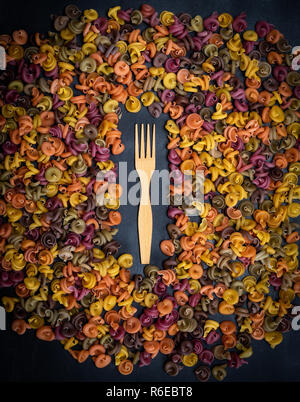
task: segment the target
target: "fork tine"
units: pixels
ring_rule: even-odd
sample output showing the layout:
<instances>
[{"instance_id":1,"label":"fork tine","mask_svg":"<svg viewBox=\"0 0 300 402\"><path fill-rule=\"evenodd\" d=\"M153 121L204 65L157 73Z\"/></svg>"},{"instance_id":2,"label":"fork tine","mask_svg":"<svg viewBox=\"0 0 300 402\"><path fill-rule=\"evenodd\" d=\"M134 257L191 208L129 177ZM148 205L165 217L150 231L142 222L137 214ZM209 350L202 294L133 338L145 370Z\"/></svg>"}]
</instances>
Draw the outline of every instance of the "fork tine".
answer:
<instances>
[{"instance_id":1,"label":"fork tine","mask_svg":"<svg viewBox=\"0 0 300 402\"><path fill-rule=\"evenodd\" d=\"M156 149L155 144L155 124L153 124L153 129L152 144L152 158L156 159L155 158L156 154L155 156Z\"/></svg>"},{"instance_id":2,"label":"fork tine","mask_svg":"<svg viewBox=\"0 0 300 402\"><path fill-rule=\"evenodd\" d=\"M138 130L138 124L135 124L135 160L137 161L139 158L139 147Z\"/></svg>"},{"instance_id":3,"label":"fork tine","mask_svg":"<svg viewBox=\"0 0 300 402\"><path fill-rule=\"evenodd\" d=\"M143 159L145 158L145 151L144 134L144 124L141 124L141 145L140 154L140 158Z\"/></svg>"},{"instance_id":4,"label":"fork tine","mask_svg":"<svg viewBox=\"0 0 300 402\"><path fill-rule=\"evenodd\" d=\"M146 156L147 158L151 158L151 154L150 141L150 126L151 125L147 124L147 135L146 152Z\"/></svg>"}]
</instances>

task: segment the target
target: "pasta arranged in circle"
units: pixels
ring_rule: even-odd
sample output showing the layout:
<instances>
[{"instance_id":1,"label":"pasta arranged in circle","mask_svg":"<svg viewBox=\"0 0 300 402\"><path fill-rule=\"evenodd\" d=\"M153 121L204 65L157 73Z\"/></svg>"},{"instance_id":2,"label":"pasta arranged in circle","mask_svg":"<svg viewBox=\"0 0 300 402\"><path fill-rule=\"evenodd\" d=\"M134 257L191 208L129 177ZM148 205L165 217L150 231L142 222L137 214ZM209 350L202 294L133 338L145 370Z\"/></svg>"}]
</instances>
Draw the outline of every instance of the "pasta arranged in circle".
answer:
<instances>
[{"instance_id":1,"label":"pasta arranged in circle","mask_svg":"<svg viewBox=\"0 0 300 402\"><path fill-rule=\"evenodd\" d=\"M298 177L300 173L300 74L292 68L292 48L281 32L267 21L258 21L253 29L248 28L245 12L235 17L227 13L214 13L208 18L183 12L176 15L170 11L157 12L152 6L144 4L138 9L123 10L118 6L109 9L106 18L93 9L81 11L74 5L67 5L64 15L53 18L54 31L30 35L22 29L0 36L0 44L6 50L7 70L0 72L0 252L0 286L5 294L1 299L6 311L12 314L12 330L21 335L29 329L35 330L37 338L46 341L58 340L80 364L91 357L96 367L103 368L113 362L121 374L130 376L136 364L147 367L158 354L168 356L163 368L168 375L176 376L184 366L193 367L197 379L202 382L212 377L223 381L229 368L240 368L252 354L252 340L265 340L273 349L282 342L284 333L291 329L292 309L300 292L300 272L298 268L298 224L294 221L300 214ZM124 108L130 113L138 113L144 105L155 119L167 113L165 127L168 137L168 161L171 175L168 238L161 241L160 249L167 258L161 267L146 265L143 274L130 275L134 261L130 253L117 254L121 244L114 238L123 219L119 210L122 187L108 179L117 179L117 156L125 150L118 124ZM196 202L197 172L204 173L204 203ZM183 186L186 176L191 180L186 195ZM99 192L103 197L103 205L96 204Z\"/></svg>"}]
</instances>

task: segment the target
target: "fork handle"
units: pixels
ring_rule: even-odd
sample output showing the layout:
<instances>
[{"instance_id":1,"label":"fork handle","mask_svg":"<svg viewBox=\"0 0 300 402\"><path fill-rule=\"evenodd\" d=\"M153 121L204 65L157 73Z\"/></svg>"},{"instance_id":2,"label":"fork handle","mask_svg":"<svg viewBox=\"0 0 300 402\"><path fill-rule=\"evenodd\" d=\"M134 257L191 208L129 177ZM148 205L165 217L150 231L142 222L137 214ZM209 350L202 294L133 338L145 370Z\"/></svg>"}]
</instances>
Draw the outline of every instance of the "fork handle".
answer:
<instances>
[{"instance_id":1,"label":"fork handle","mask_svg":"<svg viewBox=\"0 0 300 402\"><path fill-rule=\"evenodd\" d=\"M142 201L139 206L138 217L138 230L139 238L140 254L141 264L149 264L150 262L152 239L153 222L152 211L149 194L149 188L150 180L148 186L141 184L141 200L143 200L143 204Z\"/></svg>"}]
</instances>

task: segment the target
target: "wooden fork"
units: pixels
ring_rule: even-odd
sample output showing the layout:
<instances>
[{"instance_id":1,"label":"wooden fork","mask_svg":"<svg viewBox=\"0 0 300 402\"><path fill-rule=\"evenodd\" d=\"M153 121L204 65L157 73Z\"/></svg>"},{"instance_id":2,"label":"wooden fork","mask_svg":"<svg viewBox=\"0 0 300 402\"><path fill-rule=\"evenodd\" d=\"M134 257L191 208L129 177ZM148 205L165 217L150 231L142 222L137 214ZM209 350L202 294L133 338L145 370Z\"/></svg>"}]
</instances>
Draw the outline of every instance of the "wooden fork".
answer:
<instances>
[{"instance_id":1,"label":"wooden fork","mask_svg":"<svg viewBox=\"0 0 300 402\"><path fill-rule=\"evenodd\" d=\"M138 214L138 230L139 236L140 258L142 264L150 264L150 259L152 239L153 222L149 191L152 174L155 169L155 125L153 125L152 146L152 156L150 150L150 125L147 123L147 132L146 155L145 154L144 131L144 125L141 123L141 143L140 156L139 153L139 128L137 123L135 126L135 166L139 176L141 184L141 196Z\"/></svg>"}]
</instances>

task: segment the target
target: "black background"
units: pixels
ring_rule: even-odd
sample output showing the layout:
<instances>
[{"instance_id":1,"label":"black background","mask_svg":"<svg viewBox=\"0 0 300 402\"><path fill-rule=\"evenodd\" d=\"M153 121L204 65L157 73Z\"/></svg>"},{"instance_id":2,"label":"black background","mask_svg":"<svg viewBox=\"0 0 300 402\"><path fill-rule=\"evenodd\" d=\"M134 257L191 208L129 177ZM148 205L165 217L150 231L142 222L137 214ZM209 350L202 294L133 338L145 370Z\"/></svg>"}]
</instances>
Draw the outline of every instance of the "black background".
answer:
<instances>
[{"instance_id":1,"label":"black background","mask_svg":"<svg viewBox=\"0 0 300 402\"><path fill-rule=\"evenodd\" d=\"M90 358L84 364L78 364L58 342L46 342L38 340L31 331L22 336L8 330L0 332L0 381L122 381L196 381L192 369L184 368L177 377L166 376L162 368L164 359L161 355L155 359L150 366L141 368L135 367L134 371L129 377L121 376L113 365L101 370L96 368ZM284 34L293 46L300 45L300 2L291 0L246 0L199 1L189 0L150 0L149 2L159 13L165 9L176 13L184 11L194 15L208 16L214 11L227 12L237 17L244 10L247 14L248 29L253 29L257 20L265 20L271 23ZM264 342L253 341L254 355L248 360L248 364L239 369L229 369L226 381L300 381L300 354L299 341L300 332L292 331L284 336L284 340L274 351ZM130 0L126 1L105 1L101 0L69 1L54 0L48 1L26 1L22 2L0 0L0 33L10 33L16 29L24 29L30 32L45 32L51 29L50 14L61 15L66 4L74 3L81 9L95 8L100 15L105 15L108 8L119 5L124 9L131 8L139 8L143 1ZM126 148L117 161L128 161L128 171L133 170L133 136L135 123L156 123L157 131L157 169L167 169L167 153L165 147L167 140L166 132L163 127L167 117L163 114L158 121L153 119L145 109L136 114L124 113L119 126L123 134L122 138ZM133 272L142 272L142 267L139 263L137 229L137 207L123 205L120 209L123 219L117 238L122 245L120 252L130 252L134 257ZM168 221L165 206L153 206L154 226L152 248L151 263L160 266L164 258L159 248L160 241L168 237L165 228Z\"/></svg>"}]
</instances>

